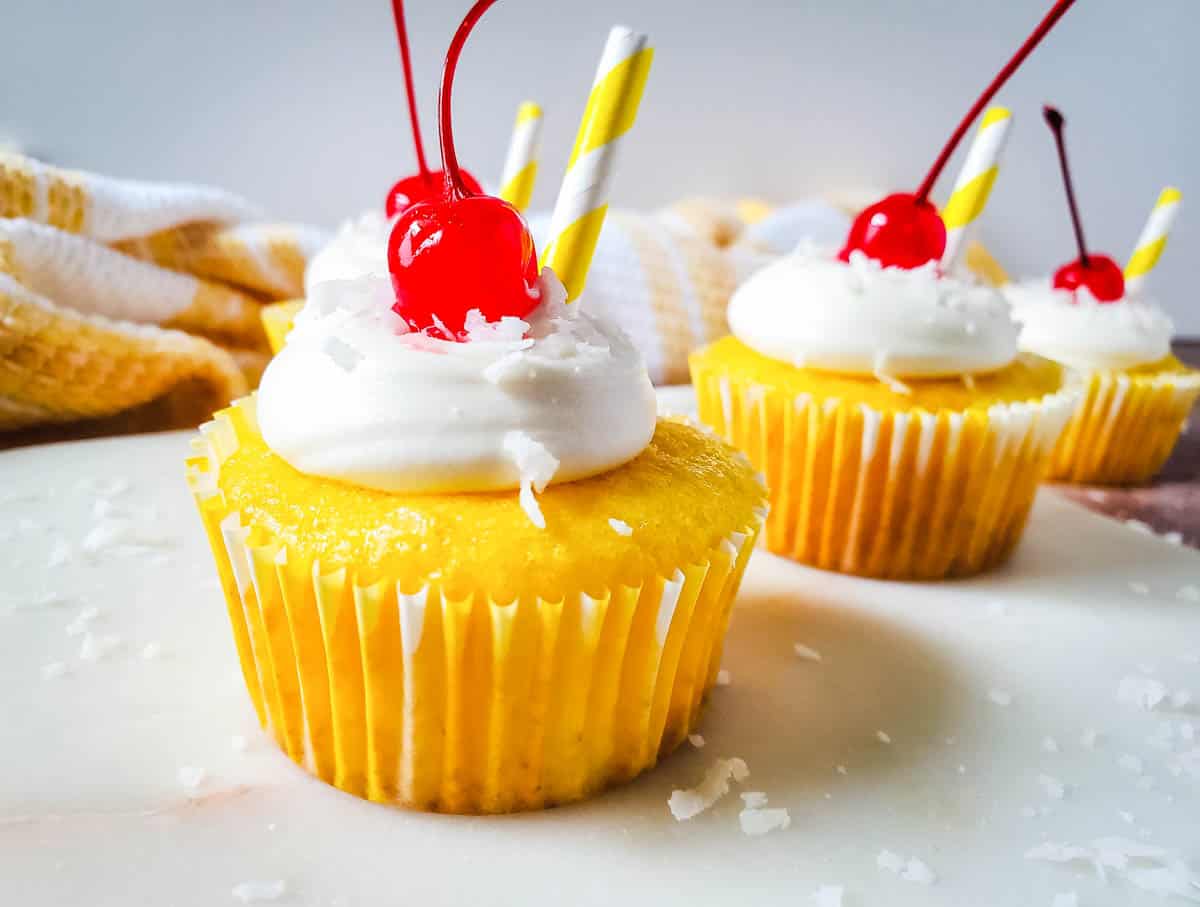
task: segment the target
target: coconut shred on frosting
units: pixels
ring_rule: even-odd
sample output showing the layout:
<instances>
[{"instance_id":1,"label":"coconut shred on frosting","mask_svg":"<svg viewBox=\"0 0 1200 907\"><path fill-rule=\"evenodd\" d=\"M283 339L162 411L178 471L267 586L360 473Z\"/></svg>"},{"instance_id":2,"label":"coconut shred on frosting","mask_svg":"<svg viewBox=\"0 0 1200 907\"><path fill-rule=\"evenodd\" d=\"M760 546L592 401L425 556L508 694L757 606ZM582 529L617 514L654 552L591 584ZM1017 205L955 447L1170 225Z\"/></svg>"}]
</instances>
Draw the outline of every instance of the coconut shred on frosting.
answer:
<instances>
[{"instance_id":1,"label":"coconut shred on frosting","mask_svg":"<svg viewBox=\"0 0 1200 907\"><path fill-rule=\"evenodd\" d=\"M853 252L848 263L803 248L760 271L735 292L727 312L733 335L762 355L801 367L850 374L911 378L982 374L1006 367L1017 355L1018 327L1003 296L997 290L952 276L939 276L936 263L912 270L884 267L860 252Z\"/></svg>"},{"instance_id":2,"label":"coconut shred on frosting","mask_svg":"<svg viewBox=\"0 0 1200 907\"><path fill-rule=\"evenodd\" d=\"M1060 362L1079 371L1120 370L1158 361L1168 355L1174 330L1171 318L1151 299L1134 296L1111 302L1100 302L1084 287L1073 292L1054 288L1048 278L1009 285L1005 291L1021 326L1020 345L1022 349Z\"/></svg>"},{"instance_id":3,"label":"coconut shred on frosting","mask_svg":"<svg viewBox=\"0 0 1200 907\"><path fill-rule=\"evenodd\" d=\"M305 293L310 298L317 285L332 280L348 280L372 274L387 275L387 247L394 218L389 218L380 210L370 210L342 224L334 236L310 261L305 271Z\"/></svg>"},{"instance_id":4,"label":"coconut shred on frosting","mask_svg":"<svg viewBox=\"0 0 1200 907\"><path fill-rule=\"evenodd\" d=\"M524 320L509 317L490 324L476 311L468 315L466 342L445 341L410 331L391 308L394 298L389 278L375 275L317 283L285 346L266 369L258 393L258 422L264 440L275 453L301 472L390 492L413 493L480 492L521 488L522 503L536 524L541 519L532 495L549 484L583 478L616 468L637 456L650 442L656 426L656 398L640 355L620 330L565 303L565 289L548 269L537 281L542 303Z\"/></svg>"}]
</instances>

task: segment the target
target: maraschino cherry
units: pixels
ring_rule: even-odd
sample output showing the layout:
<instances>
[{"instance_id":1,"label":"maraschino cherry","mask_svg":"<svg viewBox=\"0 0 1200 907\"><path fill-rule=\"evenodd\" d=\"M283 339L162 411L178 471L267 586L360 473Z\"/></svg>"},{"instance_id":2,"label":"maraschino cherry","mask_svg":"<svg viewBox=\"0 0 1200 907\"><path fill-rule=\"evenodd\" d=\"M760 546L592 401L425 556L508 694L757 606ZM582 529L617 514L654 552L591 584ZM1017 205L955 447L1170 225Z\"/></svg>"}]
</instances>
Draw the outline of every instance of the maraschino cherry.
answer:
<instances>
[{"instance_id":1,"label":"maraschino cherry","mask_svg":"<svg viewBox=\"0 0 1200 907\"><path fill-rule=\"evenodd\" d=\"M533 238L522 216L512 205L468 186L458 162L453 141L451 102L454 76L461 50L477 21L497 0L478 0L463 20L447 52L439 100L439 130L443 168L446 175L441 198L414 203L401 213L389 239L388 262L396 297L393 309L413 329L444 340L464 340L466 314L476 308L490 322L508 316L522 318L538 306L538 262Z\"/></svg>"},{"instance_id":2,"label":"maraschino cherry","mask_svg":"<svg viewBox=\"0 0 1200 907\"><path fill-rule=\"evenodd\" d=\"M1076 0L1057 0L1053 7L1013 57L997 75L961 121L915 193L897 193L890 195L861 212L855 220L838 258L847 262L852 252L858 251L888 267L911 269L942 259L946 244L946 226L929 196L937 179L974 121L1004 84Z\"/></svg>"},{"instance_id":3,"label":"maraschino cherry","mask_svg":"<svg viewBox=\"0 0 1200 907\"><path fill-rule=\"evenodd\" d=\"M430 171L425 157L414 88L414 80L403 4L403 0L393 0L393 10L403 68L413 141L419 172L401 179L392 186L385 201L385 210L388 217L393 217L415 202L440 197L445 177L443 171ZM483 191L474 177L464 170L462 174L464 183L474 192Z\"/></svg>"},{"instance_id":4,"label":"maraschino cherry","mask_svg":"<svg viewBox=\"0 0 1200 907\"><path fill-rule=\"evenodd\" d=\"M1046 105L1043 110L1045 120L1054 134L1069 209L1072 221L1079 257L1061 268L1054 274L1053 287L1074 293L1083 286L1097 301L1105 303L1116 302L1125 296L1125 283L1122 268L1109 256L1088 253L1067 157L1064 138L1065 119L1058 110Z\"/></svg>"}]
</instances>

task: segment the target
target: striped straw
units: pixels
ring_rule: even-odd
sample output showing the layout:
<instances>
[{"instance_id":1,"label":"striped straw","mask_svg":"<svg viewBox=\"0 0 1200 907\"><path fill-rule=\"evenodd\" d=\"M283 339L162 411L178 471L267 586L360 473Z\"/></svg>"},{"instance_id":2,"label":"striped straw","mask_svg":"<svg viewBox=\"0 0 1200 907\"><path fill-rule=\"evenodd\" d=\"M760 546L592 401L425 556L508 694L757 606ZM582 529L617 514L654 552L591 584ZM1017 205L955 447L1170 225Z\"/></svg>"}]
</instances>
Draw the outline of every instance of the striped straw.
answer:
<instances>
[{"instance_id":1,"label":"striped straw","mask_svg":"<svg viewBox=\"0 0 1200 907\"><path fill-rule=\"evenodd\" d=\"M519 106L501 178L500 197L519 210L525 210L530 203L536 180L544 113L539 105L531 101L525 101Z\"/></svg>"},{"instance_id":2,"label":"striped straw","mask_svg":"<svg viewBox=\"0 0 1200 907\"><path fill-rule=\"evenodd\" d=\"M622 27L614 27L610 33L593 84L551 219L550 239L543 253L542 263L552 268L565 285L569 300L577 299L582 291L607 210L614 167L621 140L632 127L636 117L653 57L647 36Z\"/></svg>"},{"instance_id":3,"label":"striped straw","mask_svg":"<svg viewBox=\"0 0 1200 907\"><path fill-rule=\"evenodd\" d=\"M1162 190L1137 242L1135 249L1125 269L1126 288L1127 294L1134 294L1142 289L1148 274L1154 269L1166 245L1169 232L1181 206L1182 194L1178 188L1168 187Z\"/></svg>"},{"instance_id":4,"label":"striped straw","mask_svg":"<svg viewBox=\"0 0 1200 907\"><path fill-rule=\"evenodd\" d=\"M941 214L947 229L946 248L941 262L943 271L949 272L957 263L966 247L969 229L985 208L999 170L998 166L1013 120L1011 111L1002 107L992 107L986 111L975 139L969 151L952 193Z\"/></svg>"}]
</instances>

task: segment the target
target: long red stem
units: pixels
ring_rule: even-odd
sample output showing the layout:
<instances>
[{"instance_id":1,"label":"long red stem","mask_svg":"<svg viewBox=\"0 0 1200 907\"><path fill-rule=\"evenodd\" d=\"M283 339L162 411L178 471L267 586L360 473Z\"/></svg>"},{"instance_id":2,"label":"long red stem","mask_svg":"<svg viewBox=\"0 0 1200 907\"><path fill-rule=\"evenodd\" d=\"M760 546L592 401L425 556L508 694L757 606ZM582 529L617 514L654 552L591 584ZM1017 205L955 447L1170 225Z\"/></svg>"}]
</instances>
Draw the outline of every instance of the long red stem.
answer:
<instances>
[{"instance_id":1,"label":"long red stem","mask_svg":"<svg viewBox=\"0 0 1200 907\"><path fill-rule=\"evenodd\" d=\"M428 182L431 176L425 156L415 95L413 69L412 65L403 5L403 0L393 0L392 5L402 61L413 141L419 172L424 181Z\"/></svg>"},{"instance_id":2,"label":"long red stem","mask_svg":"<svg viewBox=\"0 0 1200 907\"><path fill-rule=\"evenodd\" d=\"M961 121L915 193L918 204L926 201L935 183L955 150L977 117L1029 55L1073 4L1076 0L1057 0L1053 7L1012 58L997 75Z\"/></svg>"},{"instance_id":3,"label":"long red stem","mask_svg":"<svg viewBox=\"0 0 1200 907\"><path fill-rule=\"evenodd\" d=\"M1081 220L1075 194L1066 151L1064 136L1065 118L1056 108L1046 105L1043 109L1044 118L1054 135L1068 204L1081 263L1086 269L1090 264Z\"/></svg>"},{"instance_id":4,"label":"long red stem","mask_svg":"<svg viewBox=\"0 0 1200 907\"><path fill-rule=\"evenodd\" d=\"M455 200L469 197L473 194L464 183L453 141L451 100L455 71L464 45L474 27L483 15L498 0L478 0L463 19L448 48L439 96L439 131L443 168L445 172L448 197Z\"/></svg>"}]
</instances>

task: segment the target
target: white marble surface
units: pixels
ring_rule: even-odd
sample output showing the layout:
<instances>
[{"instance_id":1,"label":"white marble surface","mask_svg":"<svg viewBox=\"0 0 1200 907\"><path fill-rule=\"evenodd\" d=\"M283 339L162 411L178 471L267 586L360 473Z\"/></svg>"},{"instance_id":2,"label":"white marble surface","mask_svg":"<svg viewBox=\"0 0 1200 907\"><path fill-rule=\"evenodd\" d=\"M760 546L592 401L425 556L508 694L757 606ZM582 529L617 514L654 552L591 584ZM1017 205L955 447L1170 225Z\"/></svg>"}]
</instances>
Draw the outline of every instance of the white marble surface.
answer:
<instances>
[{"instance_id":1,"label":"white marble surface","mask_svg":"<svg viewBox=\"0 0 1200 907\"><path fill-rule=\"evenodd\" d=\"M1087 513L1047 491L1040 497L1026 541L1009 567L978 580L931 585L870 582L810 571L758 553L750 568L725 655L732 684L716 690L704 721L705 748L686 747L646 778L587 804L536 815L480 819L410 814L360 802L307 778L258 733L241 685L210 561L182 479L187 436L174 434L15 450L0 455L0 791L0 904L27 907L235 904L239 883L286 881L282 904L325 905L458 904L807 905L821 886L844 885L846 907L925 905L1046 905L1074 890L1082 907L1164 903L1110 870L1107 885L1082 861L1064 867L1025 859L1026 851L1046 841L1085 844L1109 835L1200 857L1200 712L1179 691L1200 689L1200 556ZM720 755L745 758L751 776L706 814L676 823L666 805L672 789L693 786ZM739 830L739 792L761 791L791 815L790 828L751 838ZM1128 677L1161 683L1168 696L1151 712L1118 701L1118 686ZM876 865L883 849L927 864L938 880L927 887ZM125 514L150 522L156 531L144 539L129 534ZM820 652L821 662L796 656L796 642ZM191 768L205 772L195 791L183 784Z\"/></svg>"}]
</instances>

